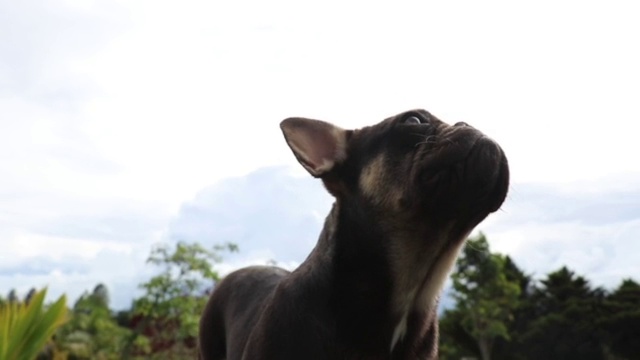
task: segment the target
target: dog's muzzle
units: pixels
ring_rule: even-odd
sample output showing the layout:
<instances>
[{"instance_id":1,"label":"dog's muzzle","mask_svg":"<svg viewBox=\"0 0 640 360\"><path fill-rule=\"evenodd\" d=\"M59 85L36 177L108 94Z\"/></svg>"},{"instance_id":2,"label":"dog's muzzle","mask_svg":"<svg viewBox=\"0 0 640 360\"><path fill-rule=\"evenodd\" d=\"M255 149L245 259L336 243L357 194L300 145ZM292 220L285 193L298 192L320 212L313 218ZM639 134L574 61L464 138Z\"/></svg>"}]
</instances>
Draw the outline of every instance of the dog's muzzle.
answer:
<instances>
[{"instance_id":1,"label":"dog's muzzle","mask_svg":"<svg viewBox=\"0 0 640 360\"><path fill-rule=\"evenodd\" d=\"M464 123L457 123L453 126L448 126L441 128L437 135L437 139L432 148L423 150L426 155L420 160L418 180L418 186L422 188L424 193L424 200L433 211L431 212L447 218L460 215L462 213L487 214L496 210L501 206L507 194L509 179L509 173L507 160L501 147L494 141L476 129Z\"/></svg>"}]
</instances>

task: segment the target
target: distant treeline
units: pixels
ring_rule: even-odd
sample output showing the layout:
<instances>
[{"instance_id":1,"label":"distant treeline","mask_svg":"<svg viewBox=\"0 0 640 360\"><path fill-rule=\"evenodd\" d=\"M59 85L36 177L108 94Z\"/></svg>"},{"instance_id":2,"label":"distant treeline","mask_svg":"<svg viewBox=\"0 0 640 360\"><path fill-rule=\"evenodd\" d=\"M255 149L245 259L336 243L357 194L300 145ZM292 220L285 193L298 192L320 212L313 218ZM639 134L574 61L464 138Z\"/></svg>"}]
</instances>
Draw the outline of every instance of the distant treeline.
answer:
<instances>
[{"instance_id":1,"label":"distant treeline","mask_svg":"<svg viewBox=\"0 0 640 360\"><path fill-rule=\"evenodd\" d=\"M587 279L564 267L550 273L540 281L534 281L531 275L525 273L507 256L491 252L485 236L481 233L477 237L470 239L457 262L452 274L455 307L444 312L440 320L441 344L441 360L459 360L465 358L473 358L485 360L538 360L542 359L559 360L640 360L640 284L630 278L622 279L620 284L611 291L592 286Z\"/></svg>"},{"instance_id":2,"label":"distant treeline","mask_svg":"<svg viewBox=\"0 0 640 360\"><path fill-rule=\"evenodd\" d=\"M631 360L640 359L640 285L632 279L622 279L618 287L609 292L593 286L583 277L564 267L550 273L538 283L516 266L510 257L490 251L486 237L482 234L468 241L452 273L454 307L443 312L440 321L440 360L479 359L490 360ZM233 243L206 249L199 244L178 242L174 248L160 246L153 249L147 261L160 269L158 275L141 284L144 295L133 300L130 310L115 312L110 308L109 291L102 283L86 292L67 309L66 320L40 352L38 359L195 359L197 324L213 282L219 279L215 267L224 251L238 251ZM28 304L37 292L33 289L22 296L12 289L6 298L0 297L0 304Z\"/></svg>"}]
</instances>

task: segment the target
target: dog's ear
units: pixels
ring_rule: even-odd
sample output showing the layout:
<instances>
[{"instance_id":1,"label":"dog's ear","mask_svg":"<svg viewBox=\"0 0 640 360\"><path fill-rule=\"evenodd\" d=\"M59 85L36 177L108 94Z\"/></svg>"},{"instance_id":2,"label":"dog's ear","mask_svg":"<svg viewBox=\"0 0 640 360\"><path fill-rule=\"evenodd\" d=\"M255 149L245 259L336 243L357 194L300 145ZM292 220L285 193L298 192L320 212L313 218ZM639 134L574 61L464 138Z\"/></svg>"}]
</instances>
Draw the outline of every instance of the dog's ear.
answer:
<instances>
[{"instance_id":1,"label":"dog's ear","mask_svg":"<svg viewBox=\"0 0 640 360\"><path fill-rule=\"evenodd\" d=\"M348 134L348 130L343 129L330 123L318 120L303 118L287 118L280 123L280 127L287 143L302 166L314 177L321 177L332 169L334 165L342 161L346 158Z\"/></svg>"}]
</instances>

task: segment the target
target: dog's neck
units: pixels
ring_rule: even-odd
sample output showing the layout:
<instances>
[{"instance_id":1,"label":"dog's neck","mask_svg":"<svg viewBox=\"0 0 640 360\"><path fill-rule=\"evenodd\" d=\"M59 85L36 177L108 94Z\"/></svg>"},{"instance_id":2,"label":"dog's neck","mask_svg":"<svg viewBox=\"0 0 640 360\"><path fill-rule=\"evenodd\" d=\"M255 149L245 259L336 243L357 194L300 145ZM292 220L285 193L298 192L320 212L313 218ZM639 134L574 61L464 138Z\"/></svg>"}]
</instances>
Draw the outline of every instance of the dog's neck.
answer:
<instances>
[{"instance_id":1,"label":"dog's neck","mask_svg":"<svg viewBox=\"0 0 640 360\"><path fill-rule=\"evenodd\" d=\"M435 320L436 292L431 289L425 289L429 267L413 260L425 255L417 253L415 257L397 256L392 252L404 250L393 247L393 240L381 229L371 225L370 214L361 213L359 209L342 206L337 201L327 217L317 245L304 263L292 274L302 283L313 283L315 287L321 286L319 293L326 294L326 301L335 315L336 334L338 343L347 344L357 353L386 354L407 351L397 348L407 334L409 327L413 327L413 336L430 331L437 331ZM418 316L418 323L411 319L410 315ZM424 301L425 291L432 297ZM416 301L423 301L417 308Z\"/></svg>"}]
</instances>

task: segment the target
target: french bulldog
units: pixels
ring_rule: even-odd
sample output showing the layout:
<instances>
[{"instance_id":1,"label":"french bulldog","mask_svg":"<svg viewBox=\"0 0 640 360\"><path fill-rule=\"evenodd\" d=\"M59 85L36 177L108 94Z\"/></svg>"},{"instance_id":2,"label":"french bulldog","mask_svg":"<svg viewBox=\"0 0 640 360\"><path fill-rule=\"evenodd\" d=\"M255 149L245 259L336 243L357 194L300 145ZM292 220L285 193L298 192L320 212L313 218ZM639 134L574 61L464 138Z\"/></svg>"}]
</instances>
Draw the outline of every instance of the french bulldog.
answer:
<instances>
[{"instance_id":1,"label":"french bulldog","mask_svg":"<svg viewBox=\"0 0 640 360\"><path fill-rule=\"evenodd\" d=\"M325 121L298 117L288 118L279 123L285 140L297 160L312 176L321 180L327 190L335 199L315 247L301 265L292 272L273 266L251 266L231 272L216 286L201 317L199 339L200 358L204 360L226 360L438 359L438 325L436 311L442 286L470 232L491 213L497 211L505 200L509 185L509 165L502 148L492 139L466 123L447 124L425 110L415 109L388 118L374 125L357 129L345 129Z\"/></svg>"}]
</instances>

